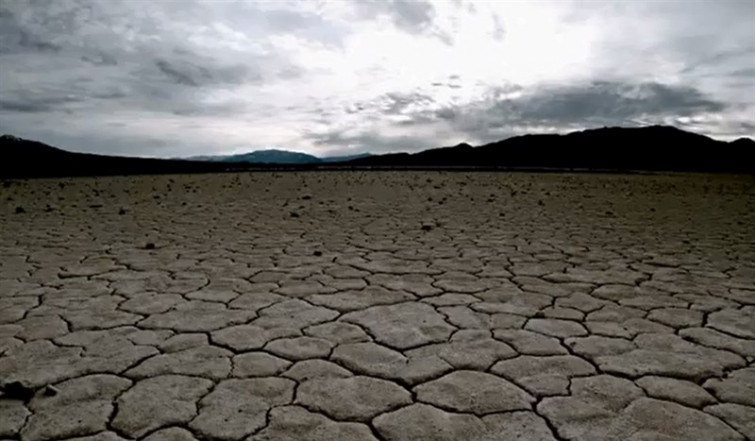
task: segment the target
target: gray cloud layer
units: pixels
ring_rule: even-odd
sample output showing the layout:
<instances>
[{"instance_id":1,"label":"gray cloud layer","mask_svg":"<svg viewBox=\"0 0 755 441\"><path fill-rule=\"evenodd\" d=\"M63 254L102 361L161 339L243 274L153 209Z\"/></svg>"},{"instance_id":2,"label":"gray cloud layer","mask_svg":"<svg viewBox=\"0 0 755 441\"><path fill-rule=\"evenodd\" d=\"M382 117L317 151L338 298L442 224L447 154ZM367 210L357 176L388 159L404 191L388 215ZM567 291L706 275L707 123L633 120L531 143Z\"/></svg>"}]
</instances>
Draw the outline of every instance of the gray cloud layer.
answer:
<instances>
[{"instance_id":1,"label":"gray cloud layer","mask_svg":"<svg viewBox=\"0 0 755 441\"><path fill-rule=\"evenodd\" d=\"M383 66L377 57L374 65L354 67L366 84L363 72L391 71L394 81L371 95L356 88L353 99L343 98L342 83L351 58L336 66L320 60L338 59L347 53L351 39L370 31L375 23L386 23L404 38L424 39L453 54L458 40L465 36L454 23L458 17L488 14L492 29L485 39L504 42L509 37L507 12L488 13L475 4L448 5L408 0L339 2L336 16L320 4L293 4L282 9L254 3L151 2L148 8L143 3L102 0L0 0L0 131L41 140L77 150L136 155L172 156L273 147L306 150L310 148L333 152L412 150L461 141L484 142L532 130L567 130L593 126L669 123L719 137L755 136L755 4L735 1L678 8L666 4L631 6L624 2L576 3L562 19L576 25L611 16L616 29L594 41L594 74L516 85L504 78L480 80L451 71L442 78L427 78L426 87L406 86L402 78L413 75L401 65ZM663 80L633 72L651 72L658 58L677 72ZM644 26L647 34L615 36L633 27ZM495 60L496 54L481 54L481 60ZM365 47L358 50L368 55L378 47ZM333 87L333 100L325 87Z\"/></svg>"}]
</instances>

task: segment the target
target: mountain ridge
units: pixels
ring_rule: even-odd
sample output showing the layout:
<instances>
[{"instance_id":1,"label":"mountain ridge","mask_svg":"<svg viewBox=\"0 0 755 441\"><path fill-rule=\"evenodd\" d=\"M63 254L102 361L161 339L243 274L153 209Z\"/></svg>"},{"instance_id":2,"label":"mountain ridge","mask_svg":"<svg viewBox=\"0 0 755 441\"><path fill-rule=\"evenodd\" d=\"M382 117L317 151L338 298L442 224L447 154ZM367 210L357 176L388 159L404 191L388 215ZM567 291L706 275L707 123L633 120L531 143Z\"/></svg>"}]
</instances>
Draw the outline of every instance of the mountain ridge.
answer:
<instances>
[{"instance_id":1,"label":"mountain ridge","mask_svg":"<svg viewBox=\"0 0 755 441\"><path fill-rule=\"evenodd\" d=\"M453 147L444 147L412 153L394 153L350 161L351 165L372 166L419 166L423 167L478 166L510 168L574 169L601 170L694 171L735 172L754 173L755 169L751 159L755 154L755 141L749 138L742 138L729 142L715 140L704 135L688 132L672 126L655 125L635 128L607 127L572 132L565 134L526 134L474 147L464 143Z\"/></svg>"},{"instance_id":2,"label":"mountain ridge","mask_svg":"<svg viewBox=\"0 0 755 441\"><path fill-rule=\"evenodd\" d=\"M189 160L215 162L240 163L267 164L311 164L324 163L343 162L355 159L372 156L372 154L367 153L339 156L331 156L319 157L309 154L301 152L277 149L264 149L249 152L231 155L217 155L213 156L207 155L195 156L184 158L175 158Z\"/></svg>"},{"instance_id":3,"label":"mountain ridge","mask_svg":"<svg viewBox=\"0 0 755 441\"><path fill-rule=\"evenodd\" d=\"M8 135L0 136L0 177L24 177L217 172L264 169L357 169L456 168L519 170L635 171L727 172L755 174L755 141L749 138L740 138L730 142L721 141L670 126L648 126L636 128L608 127L571 132L566 134L526 134L474 147L466 143L409 153L392 153L379 155L320 158L303 153L271 149L238 155L228 155L225 160L166 159L123 157L71 152L39 142ZM235 157L244 157L259 161L260 156L273 154L290 161L294 158L302 162L252 162L248 160L226 160Z\"/></svg>"}]
</instances>

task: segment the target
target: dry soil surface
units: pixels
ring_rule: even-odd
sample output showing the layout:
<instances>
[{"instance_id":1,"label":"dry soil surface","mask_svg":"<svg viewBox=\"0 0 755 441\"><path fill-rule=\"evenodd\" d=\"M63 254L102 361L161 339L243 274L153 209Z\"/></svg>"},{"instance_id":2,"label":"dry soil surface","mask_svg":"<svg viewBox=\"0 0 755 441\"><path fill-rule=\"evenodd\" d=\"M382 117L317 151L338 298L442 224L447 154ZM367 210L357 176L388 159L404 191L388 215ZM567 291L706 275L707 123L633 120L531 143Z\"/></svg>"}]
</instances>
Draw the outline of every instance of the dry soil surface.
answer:
<instances>
[{"instance_id":1,"label":"dry soil surface","mask_svg":"<svg viewBox=\"0 0 755 441\"><path fill-rule=\"evenodd\" d=\"M755 439L755 180L751 177L699 175L601 175L410 172L320 172L61 179L6 182L0 189L0 377L6 388L0 403L0 439L116 441L265 440L475 440L714 441Z\"/></svg>"}]
</instances>

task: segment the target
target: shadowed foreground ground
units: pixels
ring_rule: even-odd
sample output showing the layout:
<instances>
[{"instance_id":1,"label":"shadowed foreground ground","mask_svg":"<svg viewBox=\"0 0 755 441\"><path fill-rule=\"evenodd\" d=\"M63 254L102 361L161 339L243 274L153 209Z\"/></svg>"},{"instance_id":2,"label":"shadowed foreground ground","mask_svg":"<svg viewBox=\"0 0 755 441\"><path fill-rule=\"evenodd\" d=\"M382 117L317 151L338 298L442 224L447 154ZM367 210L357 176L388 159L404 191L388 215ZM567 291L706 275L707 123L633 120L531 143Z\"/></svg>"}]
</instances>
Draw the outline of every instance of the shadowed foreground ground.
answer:
<instances>
[{"instance_id":1,"label":"shadowed foreground ground","mask_svg":"<svg viewBox=\"0 0 755 441\"><path fill-rule=\"evenodd\" d=\"M177 440L616 440L739 440L755 438L755 183L752 177L453 173L325 172L59 179L9 182L0 191L0 379L37 389L32 398L12 391L0 399L0 439L116 441L120 439Z\"/></svg>"}]
</instances>

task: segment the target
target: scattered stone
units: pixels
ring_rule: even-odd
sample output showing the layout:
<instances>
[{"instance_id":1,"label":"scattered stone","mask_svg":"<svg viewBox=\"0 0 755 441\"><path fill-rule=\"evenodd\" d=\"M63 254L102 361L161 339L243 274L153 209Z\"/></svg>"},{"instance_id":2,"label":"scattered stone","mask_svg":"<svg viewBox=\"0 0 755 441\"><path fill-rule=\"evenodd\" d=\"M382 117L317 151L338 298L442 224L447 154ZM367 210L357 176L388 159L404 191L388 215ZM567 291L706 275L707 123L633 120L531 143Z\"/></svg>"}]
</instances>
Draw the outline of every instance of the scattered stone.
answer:
<instances>
[{"instance_id":1,"label":"scattered stone","mask_svg":"<svg viewBox=\"0 0 755 441\"><path fill-rule=\"evenodd\" d=\"M58 395L59 391L55 386L49 385L45 387L43 392L45 396L53 396Z\"/></svg>"},{"instance_id":2,"label":"scattered stone","mask_svg":"<svg viewBox=\"0 0 755 441\"><path fill-rule=\"evenodd\" d=\"M144 248L147 250L154 250L156 248L154 243L148 242L150 243L146 243Z\"/></svg>"}]
</instances>

